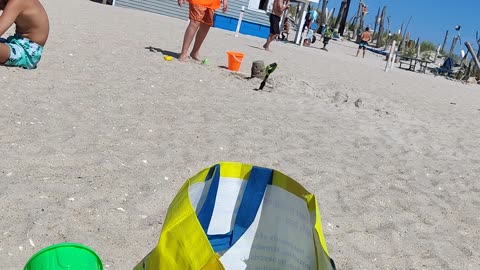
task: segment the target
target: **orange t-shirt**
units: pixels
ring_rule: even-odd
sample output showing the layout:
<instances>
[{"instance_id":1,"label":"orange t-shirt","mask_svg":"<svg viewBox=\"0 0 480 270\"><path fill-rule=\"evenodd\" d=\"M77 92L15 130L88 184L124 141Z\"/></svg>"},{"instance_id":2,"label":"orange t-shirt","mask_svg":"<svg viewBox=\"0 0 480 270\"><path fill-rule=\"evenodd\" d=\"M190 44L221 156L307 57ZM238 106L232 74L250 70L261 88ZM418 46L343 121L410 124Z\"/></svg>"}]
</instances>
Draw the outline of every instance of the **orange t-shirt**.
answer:
<instances>
[{"instance_id":1,"label":"orange t-shirt","mask_svg":"<svg viewBox=\"0 0 480 270\"><path fill-rule=\"evenodd\" d=\"M189 0L189 3L192 4L196 5L201 6L212 9L218 9L220 6L220 0Z\"/></svg>"}]
</instances>

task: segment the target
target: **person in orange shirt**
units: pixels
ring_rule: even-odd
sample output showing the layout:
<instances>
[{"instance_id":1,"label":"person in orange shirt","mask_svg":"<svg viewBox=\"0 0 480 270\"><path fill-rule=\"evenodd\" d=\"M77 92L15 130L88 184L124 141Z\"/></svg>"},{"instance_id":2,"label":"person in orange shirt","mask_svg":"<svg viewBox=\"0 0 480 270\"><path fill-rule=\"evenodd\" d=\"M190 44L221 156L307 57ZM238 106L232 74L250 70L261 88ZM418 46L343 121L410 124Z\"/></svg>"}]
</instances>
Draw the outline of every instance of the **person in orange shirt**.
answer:
<instances>
[{"instance_id":1,"label":"person in orange shirt","mask_svg":"<svg viewBox=\"0 0 480 270\"><path fill-rule=\"evenodd\" d=\"M363 49L363 59L365 56L365 52L366 48L368 45L368 43L371 39L371 35L369 27L366 27L365 31L361 34L359 46L357 50L357 52L356 56L358 57L360 50Z\"/></svg>"},{"instance_id":2,"label":"person in orange shirt","mask_svg":"<svg viewBox=\"0 0 480 270\"><path fill-rule=\"evenodd\" d=\"M180 61L186 61L188 50L195 36L194 46L189 56L195 60L200 61L199 52L201 46L207 35L210 28L213 24L214 11L220 7L220 0L189 0L189 16L190 22L185 32L181 54L178 59ZM228 0L223 0L223 14L228 10ZM188 0L177 0L180 7Z\"/></svg>"}]
</instances>

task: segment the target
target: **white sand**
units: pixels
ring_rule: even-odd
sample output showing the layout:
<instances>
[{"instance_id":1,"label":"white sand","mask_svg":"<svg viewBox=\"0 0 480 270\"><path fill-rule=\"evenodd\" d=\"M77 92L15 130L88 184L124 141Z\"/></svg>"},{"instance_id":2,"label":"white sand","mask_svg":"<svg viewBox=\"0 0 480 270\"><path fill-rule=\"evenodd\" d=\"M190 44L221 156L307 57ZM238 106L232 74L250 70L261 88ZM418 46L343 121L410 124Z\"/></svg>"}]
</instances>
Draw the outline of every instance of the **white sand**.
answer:
<instances>
[{"instance_id":1,"label":"white sand","mask_svg":"<svg viewBox=\"0 0 480 270\"><path fill-rule=\"evenodd\" d=\"M329 250L340 269L480 269L480 145L480 87L397 69L383 73L384 59L369 53L366 59L354 58L355 46L350 42L330 43L328 53L315 48L305 48L279 43L272 44L273 53L260 50L263 40L246 36L234 38L232 33L216 29L211 30L202 51L210 60L209 67L193 63L165 62L161 53L147 50L148 46L179 53L186 22L153 14L101 5L85 0L43 0L51 20L51 35L38 69L34 71L0 67L0 269L21 269L28 258L43 247L62 241L82 242L99 252L107 269L130 269L153 248L157 241L168 205L186 178L203 168L223 160L240 161L275 168L293 177L318 196ZM240 71L247 75L252 61L279 62L279 68L272 76L275 87L271 93L252 91L256 84L217 66L226 66L226 50L238 50L247 55ZM360 98L363 106L357 109L353 102Z\"/></svg>"}]
</instances>

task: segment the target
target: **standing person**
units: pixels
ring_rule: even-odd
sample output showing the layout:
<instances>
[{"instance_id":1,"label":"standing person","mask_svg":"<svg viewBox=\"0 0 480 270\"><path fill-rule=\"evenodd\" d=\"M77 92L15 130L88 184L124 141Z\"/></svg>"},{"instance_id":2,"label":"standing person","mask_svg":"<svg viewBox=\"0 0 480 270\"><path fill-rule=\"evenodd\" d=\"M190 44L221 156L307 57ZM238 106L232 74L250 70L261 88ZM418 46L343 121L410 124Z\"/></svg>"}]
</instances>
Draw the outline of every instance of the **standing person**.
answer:
<instances>
[{"instance_id":1,"label":"standing person","mask_svg":"<svg viewBox=\"0 0 480 270\"><path fill-rule=\"evenodd\" d=\"M302 29L302 32L304 32L306 28L310 28L312 20L311 17L311 12L310 14L311 8L309 4L308 8L307 13L305 17L305 22Z\"/></svg>"},{"instance_id":2,"label":"standing person","mask_svg":"<svg viewBox=\"0 0 480 270\"><path fill-rule=\"evenodd\" d=\"M220 7L220 0L189 0L189 16L190 22L185 32L181 54L178 59L180 61L186 61L188 50L194 37L195 37L194 46L189 56L195 60L200 61L199 52L201 46L207 35L210 28L213 24L214 11ZM223 14L228 10L228 0L223 0ZM180 7L188 0L177 0Z\"/></svg>"},{"instance_id":3,"label":"standing person","mask_svg":"<svg viewBox=\"0 0 480 270\"><path fill-rule=\"evenodd\" d=\"M314 9L311 9L309 6L309 10L306 16L306 21L302 30L302 32L305 31L305 28L309 29L307 30L311 29L313 23L317 21L318 16L318 12Z\"/></svg>"},{"instance_id":4,"label":"standing person","mask_svg":"<svg viewBox=\"0 0 480 270\"><path fill-rule=\"evenodd\" d=\"M356 56L358 57L360 50L363 49L363 59L365 56L365 52L366 48L368 45L368 43L371 39L371 35L369 27L366 27L365 31L361 34L359 46L357 50L357 52Z\"/></svg>"},{"instance_id":5,"label":"standing person","mask_svg":"<svg viewBox=\"0 0 480 270\"><path fill-rule=\"evenodd\" d=\"M32 69L36 68L39 61L40 61L44 46L48 38L49 32L49 20L45 10L38 0L0 0L0 8L3 12L0 17L0 35L2 35L13 25L15 25L15 34L7 39L0 39L0 63L7 66L12 66L21 67L27 69Z\"/></svg>"},{"instance_id":6,"label":"standing person","mask_svg":"<svg viewBox=\"0 0 480 270\"><path fill-rule=\"evenodd\" d=\"M290 7L290 3L289 0L286 1L284 5L283 0L274 0L272 13L270 15L270 34L267 39L265 45L264 43L263 47L265 50L270 51L269 45L280 34L280 25L281 17L284 11L288 9Z\"/></svg>"}]
</instances>

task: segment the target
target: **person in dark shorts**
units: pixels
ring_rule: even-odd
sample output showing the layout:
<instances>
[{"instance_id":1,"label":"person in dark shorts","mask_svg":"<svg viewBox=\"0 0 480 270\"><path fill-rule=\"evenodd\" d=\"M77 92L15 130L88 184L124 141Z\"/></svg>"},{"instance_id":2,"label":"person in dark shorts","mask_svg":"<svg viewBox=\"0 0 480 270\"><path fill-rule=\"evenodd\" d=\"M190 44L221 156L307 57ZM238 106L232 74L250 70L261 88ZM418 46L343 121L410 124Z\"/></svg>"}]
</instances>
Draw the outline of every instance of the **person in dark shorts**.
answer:
<instances>
[{"instance_id":1,"label":"person in dark shorts","mask_svg":"<svg viewBox=\"0 0 480 270\"><path fill-rule=\"evenodd\" d=\"M365 56L365 52L369 42L371 38L371 34L369 30L370 30L368 26L362 34L361 33L360 40L359 47L358 47L356 56L358 57L360 50L363 49L363 59Z\"/></svg>"},{"instance_id":2,"label":"person in dark shorts","mask_svg":"<svg viewBox=\"0 0 480 270\"><path fill-rule=\"evenodd\" d=\"M269 46L272 41L275 40L280 33L280 25L281 17L284 11L288 9L290 6L289 0L288 0L284 3L283 4L283 0L274 0L273 6L273 10L270 16L270 34L267 39L265 45L264 43L263 47L265 50L270 51L270 50Z\"/></svg>"},{"instance_id":3,"label":"person in dark shorts","mask_svg":"<svg viewBox=\"0 0 480 270\"><path fill-rule=\"evenodd\" d=\"M276 15L272 13L269 18L270 26L270 34L279 35L280 33L280 29L279 25L281 20L281 17Z\"/></svg>"}]
</instances>

